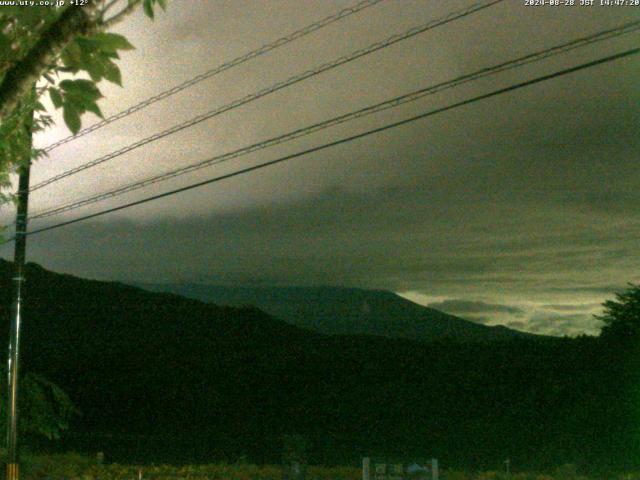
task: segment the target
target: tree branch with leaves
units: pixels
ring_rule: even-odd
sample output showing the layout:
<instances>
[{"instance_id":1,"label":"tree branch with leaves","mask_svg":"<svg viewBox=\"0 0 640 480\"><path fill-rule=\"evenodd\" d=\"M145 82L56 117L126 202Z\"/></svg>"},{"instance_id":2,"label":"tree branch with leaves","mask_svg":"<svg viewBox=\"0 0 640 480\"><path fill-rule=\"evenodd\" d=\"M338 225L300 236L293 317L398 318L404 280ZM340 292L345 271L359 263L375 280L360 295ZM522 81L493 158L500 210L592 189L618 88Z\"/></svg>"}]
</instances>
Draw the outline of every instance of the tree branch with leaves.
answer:
<instances>
[{"instance_id":1,"label":"tree branch with leaves","mask_svg":"<svg viewBox=\"0 0 640 480\"><path fill-rule=\"evenodd\" d=\"M102 96L98 84L102 79L122 86L121 73L116 63L120 52L134 48L124 36L106 31L140 7L153 20L157 7L166 10L167 0L89 0L85 6L66 5L54 7L0 6L0 188L8 186L8 175L22 163L36 158L43 153L32 149L30 157L24 157L24 118L37 112L33 123L33 132L50 126L53 121L38 98L48 93L55 108L62 109L65 123L74 135L81 129L81 116L89 111L103 118L97 102ZM33 86L38 83L36 99L31 99ZM59 74L65 74L62 80Z\"/></svg>"}]
</instances>

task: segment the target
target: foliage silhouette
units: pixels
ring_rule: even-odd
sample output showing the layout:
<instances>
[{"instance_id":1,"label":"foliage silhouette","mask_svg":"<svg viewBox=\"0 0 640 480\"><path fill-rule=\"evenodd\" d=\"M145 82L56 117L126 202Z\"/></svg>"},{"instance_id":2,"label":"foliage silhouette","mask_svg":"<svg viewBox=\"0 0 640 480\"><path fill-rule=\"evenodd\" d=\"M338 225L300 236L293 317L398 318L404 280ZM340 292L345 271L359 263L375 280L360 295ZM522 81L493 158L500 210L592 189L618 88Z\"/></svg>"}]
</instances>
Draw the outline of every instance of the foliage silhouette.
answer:
<instances>
[{"instance_id":1,"label":"foliage silhouette","mask_svg":"<svg viewBox=\"0 0 640 480\"><path fill-rule=\"evenodd\" d=\"M596 317L604 323L604 325L601 330L601 337L606 338L625 339L631 342L637 342L640 336L640 285L629 284L629 288L623 292L617 293L615 300L608 300L603 305L605 309L602 315Z\"/></svg>"}]
</instances>

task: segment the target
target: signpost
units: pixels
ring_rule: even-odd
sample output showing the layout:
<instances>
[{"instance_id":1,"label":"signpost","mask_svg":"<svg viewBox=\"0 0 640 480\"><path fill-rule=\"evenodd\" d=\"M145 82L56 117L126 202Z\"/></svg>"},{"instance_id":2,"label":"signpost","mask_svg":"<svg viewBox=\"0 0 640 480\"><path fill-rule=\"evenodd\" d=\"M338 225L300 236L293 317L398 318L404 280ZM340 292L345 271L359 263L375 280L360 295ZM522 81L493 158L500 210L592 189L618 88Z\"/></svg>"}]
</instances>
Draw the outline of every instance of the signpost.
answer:
<instances>
[{"instance_id":1,"label":"signpost","mask_svg":"<svg viewBox=\"0 0 640 480\"><path fill-rule=\"evenodd\" d=\"M439 480L439 473L438 460L433 457L427 465L421 465L417 463L404 464L402 463L374 463L373 472L372 476L371 457L364 457L362 461L362 480Z\"/></svg>"}]
</instances>

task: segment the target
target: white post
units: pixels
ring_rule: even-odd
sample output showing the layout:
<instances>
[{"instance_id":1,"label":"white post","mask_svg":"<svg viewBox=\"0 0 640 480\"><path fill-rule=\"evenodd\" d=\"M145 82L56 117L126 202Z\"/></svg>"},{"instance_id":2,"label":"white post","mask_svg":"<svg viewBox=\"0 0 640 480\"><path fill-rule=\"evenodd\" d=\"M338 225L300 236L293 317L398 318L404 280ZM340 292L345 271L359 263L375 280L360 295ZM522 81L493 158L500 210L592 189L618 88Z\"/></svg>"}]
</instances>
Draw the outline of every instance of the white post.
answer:
<instances>
[{"instance_id":1,"label":"white post","mask_svg":"<svg viewBox=\"0 0 640 480\"><path fill-rule=\"evenodd\" d=\"M432 458L431 462L432 480L438 480L439 476L438 465L438 461L436 458Z\"/></svg>"},{"instance_id":2,"label":"white post","mask_svg":"<svg viewBox=\"0 0 640 480\"><path fill-rule=\"evenodd\" d=\"M370 480L370 457L364 457L362 461L362 480Z\"/></svg>"}]
</instances>

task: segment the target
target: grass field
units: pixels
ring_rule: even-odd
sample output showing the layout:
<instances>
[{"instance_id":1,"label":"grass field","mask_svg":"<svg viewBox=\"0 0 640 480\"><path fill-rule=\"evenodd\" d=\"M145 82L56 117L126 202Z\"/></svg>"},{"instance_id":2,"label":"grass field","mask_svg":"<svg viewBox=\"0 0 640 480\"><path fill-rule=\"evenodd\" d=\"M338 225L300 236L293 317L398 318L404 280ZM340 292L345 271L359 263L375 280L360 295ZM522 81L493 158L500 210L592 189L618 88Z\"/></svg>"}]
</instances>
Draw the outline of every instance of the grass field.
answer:
<instances>
[{"instance_id":1,"label":"grass field","mask_svg":"<svg viewBox=\"0 0 640 480\"><path fill-rule=\"evenodd\" d=\"M67 454L63 455L35 456L26 458L22 467L23 479L28 480L128 480L176 480L180 479L199 480L282 480L282 470L280 466L270 465L261 466L248 464L215 464L176 466L167 465L143 466L111 464L101 465L94 460L77 454ZM325 467L309 466L307 472L307 480L361 480L361 472L358 468L342 467Z\"/></svg>"},{"instance_id":2,"label":"grass field","mask_svg":"<svg viewBox=\"0 0 640 480\"><path fill-rule=\"evenodd\" d=\"M177 466L166 465L144 466L110 464L100 465L93 459L76 454L25 457L23 462L21 479L27 480L184 480L282 480L282 470L280 466L270 465L262 466L246 464L216 464ZM610 476L584 476L577 474L574 467L566 465L549 474L513 472L510 476L499 472L487 472L473 473L443 470L440 474L440 480L640 480L640 474L625 474ZM306 480L361 480L361 470L353 467L330 467L308 466Z\"/></svg>"}]
</instances>

